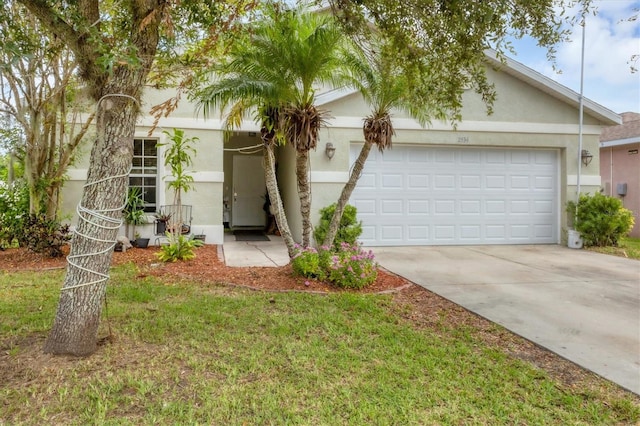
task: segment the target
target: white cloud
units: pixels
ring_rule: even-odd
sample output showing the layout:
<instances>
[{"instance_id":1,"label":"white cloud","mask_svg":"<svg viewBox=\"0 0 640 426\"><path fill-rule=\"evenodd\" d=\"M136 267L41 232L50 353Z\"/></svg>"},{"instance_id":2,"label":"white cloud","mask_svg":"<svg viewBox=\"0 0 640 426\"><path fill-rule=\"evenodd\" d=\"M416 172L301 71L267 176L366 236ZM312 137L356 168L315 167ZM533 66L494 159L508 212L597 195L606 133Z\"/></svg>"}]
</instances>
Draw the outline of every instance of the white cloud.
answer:
<instances>
[{"instance_id":1,"label":"white cloud","mask_svg":"<svg viewBox=\"0 0 640 426\"><path fill-rule=\"evenodd\" d=\"M598 9L597 16L590 15L586 17L585 41L584 96L616 112L635 111L640 113L640 73L631 73L631 57L640 53L640 21L627 22L634 13L634 8L640 8L640 1L603 0L594 2ZM557 49L557 65L563 74L557 74L546 60L543 49L533 47L531 41L517 42L518 55L515 59L574 90L579 91L580 83L582 28L576 25L571 36L571 42L561 44ZM640 67L640 62L635 65Z\"/></svg>"}]
</instances>

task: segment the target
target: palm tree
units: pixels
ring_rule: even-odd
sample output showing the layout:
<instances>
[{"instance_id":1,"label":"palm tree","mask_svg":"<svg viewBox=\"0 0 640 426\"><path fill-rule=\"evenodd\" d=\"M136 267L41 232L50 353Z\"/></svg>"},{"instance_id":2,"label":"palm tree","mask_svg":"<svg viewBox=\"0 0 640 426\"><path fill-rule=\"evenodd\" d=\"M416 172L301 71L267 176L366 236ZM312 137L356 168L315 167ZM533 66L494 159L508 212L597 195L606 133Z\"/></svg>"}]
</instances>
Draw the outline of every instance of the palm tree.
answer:
<instances>
[{"instance_id":1,"label":"palm tree","mask_svg":"<svg viewBox=\"0 0 640 426\"><path fill-rule=\"evenodd\" d=\"M288 9L275 5L269 5L264 20L251 26L251 35L244 41L234 45L229 53L230 61L216 71L223 77L196 96L204 108L205 116L212 107L225 107L234 102L227 116L227 124L237 127L248 108L257 112L256 118L262 123L262 134L266 149L265 158L267 167L271 168L274 144L286 142L296 150L296 174L303 228L302 245L307 248L311 239L309 167L309 151L317 146L318 134L328 113L315 107L315 89L317 85L326 84L338 85L338 70L343 66L339 54L343 36L331 17L308 12L303 9ZM278 193L273 192L268 188L270 201L282 204ZM284 216L283 211L275 216L279 227ZM275 170L267 170L268 174L275 180Z\"/></svg>"},{"instance_id":2,"label":"palm tree","mask_svg":"<svg viewBox=\"0 0 640 426\"><path fill-rule=\"evenodd\" d=\"M430 96L430 83L427 78L415 78L420 75L427 75L420 72L412 73L390 60L392 57L389 46L381 42L364 47L360 46L344 53L347 76L353 86L357 88L371 108L371 112L363 121L364 144L351 170L349 178L342 191L337 203L335 211L323 242L323 247L332 247L335 239L344 210L361 174L373 144L377 146L380 152L391 148L394 131L391 115L392 110L402 111L414 118L423 126L428 123L430 117L445 118L446 112L434 105L434 101Z\"/></svg>"},{"instance_id":3,"label":"palm tree","mask_svg":"<svg viewBox=\"0 0 640 426\"><path fill-rule=\"evenodd\" d=\"M262 56L264 65L272 70L283 82L278 104L280 108L280 126L286 142L296 150L296 177L302 220L302 247L308 247L311 241L312 224L310 219L311 203L311 193L309 181L309 151L316 148L319 132L328 114L315 106L315 90L317 85L328 84L339 85L338 70L343 66L339 55L344 36L331 17L308 12L303 9L281 9L273 6L268 20L264 24L252 40L256 53Z\"/></svg>"},{"instance_id":4,"label":"palm tree","mask_svg":"<svg viewBox=\"0 0 640 426\"><path fill-rule=\"evenodd\" d=\"M263 143L265 166L265 183L278 228L287 248L290 258L295 254L295 242L291 233L278 187L275 166L274 147L284 143L280 127L280 116L279 95L282 90L280 85L282 81L269 73L270 69L265 69L260 62L261 57L252 51L252 46L244 40L236 43L229 53L230 61L219 66L215 69L223 78L199 91L195 96L203 110L204 117L208 116L212 110L218 107L223 111L230 105L230 109L226 116L224 127L229 130L239 127L247 111L253 110L255 120L259 122L261 127L261 139Z\"/></svg>"}]
</instances>

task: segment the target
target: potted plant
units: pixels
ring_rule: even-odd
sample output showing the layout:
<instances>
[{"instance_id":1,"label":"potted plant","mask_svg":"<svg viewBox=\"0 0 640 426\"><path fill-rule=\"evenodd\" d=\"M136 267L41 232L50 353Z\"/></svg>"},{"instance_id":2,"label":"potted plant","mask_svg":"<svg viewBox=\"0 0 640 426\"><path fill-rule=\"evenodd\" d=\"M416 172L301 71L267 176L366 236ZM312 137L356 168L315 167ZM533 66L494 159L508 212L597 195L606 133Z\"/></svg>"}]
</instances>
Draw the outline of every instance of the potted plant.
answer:
<instances>
[{"instance_id":1,"label":"potted plant","mask_svg":"<svg viewBox=\"0 0 640 426\"><path fill-rule=\"evenodd\" d=\"M168 223L171 218L171 214L169 213L156 212L154 216L155 216L156 230L156 235L164 235L167 230L168 226Z\"/></svg>"},{"instance_id":2,"label":"potted plant","mask_svg":"<svg viewBox=\"0 0 640 426\"><path fill-rule=\"evenodd\" d=\"M147 219L144 210L144 201L142 197L142 193L140 187L130 187L128 191L127 198L123 212L123 216L126 226L126 234L129 239L129 225L131 225L133 229L133 233L135 234L135 227L147 223Z\"/></svg>"},{"instance_id":3,"label":"potted plant","mask_svg":"<svg viewBox=\"0 0 640 426\"><path fill-rule=\"evenodd\" d=\"M194 187L192 172L185 169L193 164L192 155L197 154L192 145L198 142L199 138L195 137L185 138L185 132L181 129L173 129L173 133L166 131L163 132L168 138L170 142L163 144L159 144L156 146L168 146L164 154L165 165L171 167L172 180L168 183L168 187L174 190L174 203L176 206L176 217L173 218L176 225L171 229L167 230L176 236L183 234L184 226L182 212L182 192L186 193Z\"/></svg>"},{"instance_id":4,"label":"potted plant","mask_svg":"<svg viewBox=\"0 0 640 426\"><path fill-rule=\"evenodd\" d=\"M140 248L147 248L150 240L149 238L142 238L139 233L135 233L135 239L134 243L135 247Z\"/></svg>"}]
</instances>

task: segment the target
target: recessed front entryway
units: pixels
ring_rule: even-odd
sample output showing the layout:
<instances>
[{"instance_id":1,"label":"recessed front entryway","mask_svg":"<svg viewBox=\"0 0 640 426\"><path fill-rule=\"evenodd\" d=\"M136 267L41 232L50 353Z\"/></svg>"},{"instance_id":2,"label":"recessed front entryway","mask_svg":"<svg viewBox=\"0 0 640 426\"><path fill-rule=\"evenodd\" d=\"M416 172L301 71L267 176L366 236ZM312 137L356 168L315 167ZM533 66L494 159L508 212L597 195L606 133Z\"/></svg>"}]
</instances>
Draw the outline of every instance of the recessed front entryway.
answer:
<instances>
[{"instance_id":1,"label":"recessed front entryway","mask_svg":"<svg viewBox=\"0 0 640 426\"><path fill-rule=\"evenodd\" d=\"M461 147L434 147L397 145L383 153L373 149L350 202L358 208L358 217L363 223L362 242L366 245L390 246L397 245L531 244L557 243L559 239L559 157L558 150ZM352 161L356 158L361 145L352 145L351 150Z\"/></svg>"},{"instance_id":2,"label":"recessed front entryway","mask_svg":"<svg viewBox=\"0 0 640 426\"><path fill-rule=\"evenodd\" d=\"M225 226L233 228L264 228L266 224L266 213L264 209L266 190L262 146L260 139L255 132L235 132L224 144L224 173L223 210Z\"/></svg>"}]
</instances>

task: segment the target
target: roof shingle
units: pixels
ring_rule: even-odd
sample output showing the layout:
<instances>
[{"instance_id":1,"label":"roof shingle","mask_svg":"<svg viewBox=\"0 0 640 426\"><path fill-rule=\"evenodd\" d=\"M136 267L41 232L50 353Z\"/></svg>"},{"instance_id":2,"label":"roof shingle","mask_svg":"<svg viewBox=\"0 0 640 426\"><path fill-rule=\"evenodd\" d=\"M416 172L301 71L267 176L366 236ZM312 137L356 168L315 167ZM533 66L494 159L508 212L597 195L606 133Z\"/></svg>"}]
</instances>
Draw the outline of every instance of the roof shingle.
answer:
<instances>
[{"instance_id":1,"label":"roof shingle","mask_svg":"<svg viewBox=\"0 0 640 426\"><path fill-rule=\"evenodd\" d=\"M614 141L627 139L640 136L640 113L626 112L621 114L623 123L619 125L607 127L604 128L600 136L600 142Z\"/></svg>"}]
</instances>

